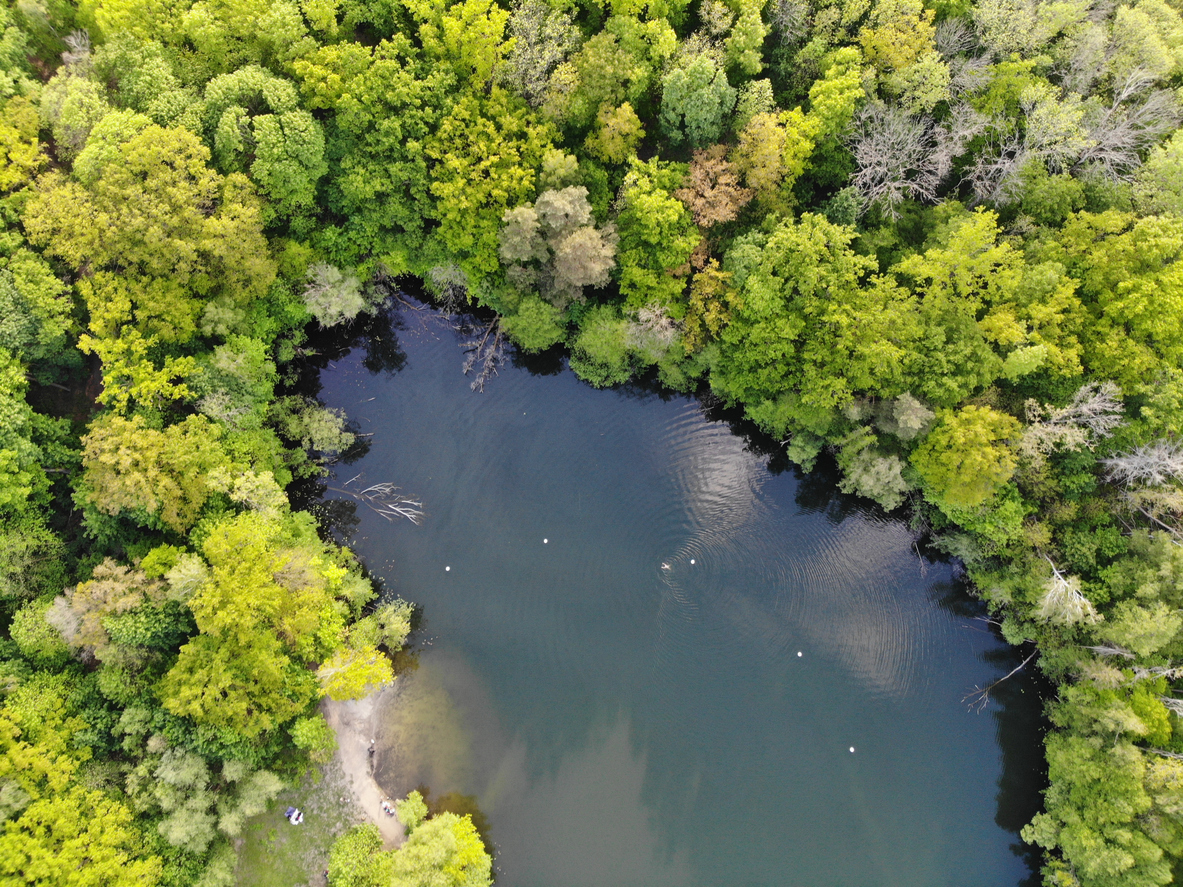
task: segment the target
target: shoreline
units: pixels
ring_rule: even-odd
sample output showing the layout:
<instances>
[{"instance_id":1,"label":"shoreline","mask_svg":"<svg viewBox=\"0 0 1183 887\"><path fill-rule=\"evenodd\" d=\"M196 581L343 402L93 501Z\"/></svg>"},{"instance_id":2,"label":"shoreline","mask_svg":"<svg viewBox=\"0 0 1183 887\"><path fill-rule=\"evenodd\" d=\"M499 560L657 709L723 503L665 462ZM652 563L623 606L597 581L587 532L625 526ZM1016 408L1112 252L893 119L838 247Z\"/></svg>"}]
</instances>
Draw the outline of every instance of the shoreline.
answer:
<instances>
[{"instance_id":1,"label":"shoreline","mask_svg":"<svg viewBox=\"0 0 1183 887\"><path fill-rule=\"evenodd\" d=\"M397 815L387 815L381 808L383 800L390 800L374 778L373 742L377 735L376 714L395 691L394 684L389 684L361 699L337 702L326 698L321 704L322 713L336 736L338 747L335 755L345 774L354 799L369 821L375 824L382 835L385 850L400 846L405 841L405 830Z\"/></svg>"}]
</instances>

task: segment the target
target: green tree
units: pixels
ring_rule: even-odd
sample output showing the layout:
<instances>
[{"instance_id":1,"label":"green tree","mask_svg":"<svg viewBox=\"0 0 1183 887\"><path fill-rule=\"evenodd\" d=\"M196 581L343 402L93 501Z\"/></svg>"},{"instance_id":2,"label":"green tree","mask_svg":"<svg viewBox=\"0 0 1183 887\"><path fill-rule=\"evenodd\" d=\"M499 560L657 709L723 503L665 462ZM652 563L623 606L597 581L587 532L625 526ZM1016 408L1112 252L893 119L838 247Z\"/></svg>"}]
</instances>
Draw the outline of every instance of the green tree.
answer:
<instances>
[{"instance_id":1,"label":"green tree","mask_svg":"<svg viewBox=\"0 0 1183 887\"><path fill-rule=\"evenodd\" d=\"M425 153L434 162L431 192L437 199L440 238L452 254L466 260L464 264L478 275L492 274L499 268L498 249L501 220L507 210L528 201L534 194L535 174L552 139L550 129L535 122L525 108L518 106L508 93L496 87L485 101L465 94L453 107L424 146Z\"/></svg>"},{"instance_id":2,"label":"green tree","mask_svg":"<svg viewBox=\"0 0 1183 887\"><path fill-rule=\"evenodd\" d=\"M165 129L150 125L119 146L117 157L100 169L94 181L83 185L54 172L44 177L25 210L24 222L31 241L74 267L172 282L161 291L174 299L177 287L200 304L219 299L239 310L267 291L277 272L262 234L259 205L245 177L237 174L222 177L208 167L209 153L194 134L184 129Z\"/></svg>"},{"instance_id":3,"label":"green tree","mask_svg":"<svg viewBox=\"0 0 1183 887\"><path fill-rule=\"evenodd\" d=\"M734 294L730 298L730 323L721 331L718 361L712 375L712 387L730 401L744 404L750 416L774 434L802 430L824 435L840 409L860 390L895 394L902 380L904 363L916 335L913 304L907 293L885 279L870 277L874 263L851 249L854 232L807 213L799 222L781 221L769 235L749 234L728 251L726 270L731 272Z\"/></svg>"},{"instance_id":4,"label":"green tree","mask_svg":"<svg viewBox=\"0 0 1183 887\"><path fill-rule=\"evenodd\" d=\"M205 88L205 129L212 137L215 158L223 172L246 172L269 202L264 213L264 221L310 213L315 209L316 187L319 180L328 170L324 157L325 143L322 128L309 112L299 107L296 88L291 82L273 75L257 66L248 66L212 79Z\"/></svg>"},{"instance_id":5,"label":"green tree","mask_svg":"<svg viewBox=\"0 0 1183 887\"><path fill-rule=\"evenodd\" d=\"M38 139L39 115L36 107L30 99L24 96L13 96L0 105L0 156L4 161L0 174L0 191L8 192L18 189L28 183L47 161Z\"/></svg>"},{"instance_id":6,"label":"green tree","mask_svg":"<svg viewBox=\"0 0 1183 887\"><path fill-rule=\"evenodd\" d=\"M33 801L18 817L5 823L0 838L0 883L15 885L31 883L76 885L80 887L96 887L116 883L148 887L159 883L162 867L160 858L140 856L142 839L126 806L97 792L75 786L63 792Z\"/></svg>"},{"instance_id":7,"label":"green tree","mask_svg":"<svg viewBox=\"0 0 1183 887\"><path fill-rule=\"evenodd\" d=\"M307 672L292 661L274 635L259 631L246 637L245 631L237 636L221 637L202 633L182 647L177 661L161 681L157 689L163 707L174 714L190 718L198 725L226 730L250 739L275 729L304 710L317 694L316 682L307 680Z\"/></svg>"},{"instance_id":8,"label":"green tree","mask_svg":"<svg viewBox=\"0 0 1183 887\"><path fill-rule=\"evenodd\" d=\"M597 114L595 129L585 142L585 146L590 154L609 163L624 164L635 152L638 144L644 137L645 133L642 122L629 102L625 102L619 106L614 108L606 104L602 106Z\"/></svg>"},{"instance_id":9,"label":"green tree","mask_svg":"<svg viewBox=\"0 0 1183 887\"><path fill-rule=\"evenodd\" d=\"M203 416L192 416L161 431L149 427L142 416L136 415L129 418L108 414L95 421L83 441L84 475L77 492L79 505L111 516L128 512L150 525L165 527L182 534L192 526L210 493L209 474L216 467L225 463L226 457L219 441L220 429Z\"/></svg>"},{"instance_id":10,"label":"green tree","mask_svg":"<svg viewBox=\"0 0 1183 887\"><path fill-rule=\"evenodd\" d=\"M675 66L663 77L660 122L666 137L675 145L687 142L693 147L702 147L717 142L736 101L736 91L728 82L725 71L710 52L702 52L691 56Z\"/></svg>"},{"instance_id":11,"label":"green tree","mask_svg":"<svg viewBox=\"0 0 1183 887\"><path fill-rule=\"evenodd\" d=\"M1084 361L1091 374L1116 381L1127 394L1149 392L1159 366L1179 364L1183 359L1183 252L1183 219L1172 217L1135 218L1111 211L1101 214L1081 213L1070 218L1057 237L1057 243L1046 251L1047 259L1065 262L1071 275L1080 282L1080 295L1092 319L1083 332Z\"/></svg>"},{"instance_id":12,"label":"green tree","mask_svg":"<svg viewBox=\"0 0 1183 887\"><path fill-rule=\"evenodd\" d=\"M1015 453L1006 442L1017 435L1020 425L1014 418L987 407L968 405L958 411L944 410L937 413L937 424L913 454L911 461L931 497L939 504L962 508L974 508L989 500L1008 482L1017 464Z\"/></svg>"},{"instance_id":13,"label":"green tree","mask_svg":"<svg viewBox=\"0 0 1183 887\"><path fill-rule=\"evenodd\" d=\"M4 261L0 260L0 347L18 355L31 362L58 359L66 349L67 335L74 331L73 309L67 288L41 257L26 249L18 249Z\"/></svg>"},{"instance_id":14,"label":"green tree","mask_svg":"<svg viewBox=\"0 0 1183 887\"><path fill-rule=\"evenodd\" d=\"M9 352L0 348L0 515L10 516L22 511L31 498L44 494L48 485L48 480L40 464L42 453L31 439L35 415L24 397L28 386L24 368Z\"/></svg>"},{"instance_id":15,"label":"green tree","mask_svg":"<svg viewBox=\"0 0 1183 887\"><path fill-rule=\"evenodd\" d=\"M619 235L618 261L620 270L620 288L630 307L639 308L652 302L664 306L676 316L684 315L685 307L681 297L686 284L679 274L700 239L688 211L673 195L685 176L685 167L663 163L655 159L648 162L633 160L621 190L622 208L617 220Z\"/></svg>"},{"instance_id":16,"label":"green tree","mask_svg":"<svg viewBox=\"0 0 1183 887\"><path fill-rule=\"evenodd\" d=\"M932 245L924 253L908 256L891 269L919 295L924 342L910 357L911 389L934 403L947 406L960 402L976 389L987 386L1002 374L1016 379L1039 368L1053 375L1074 376L1080 372L1081 345L1078 339L1083 313L1074 282L1066 276L1062 265L1055 262L1031 262L1013 246L1000 241L996 214L985 211L966 213L955 210L946 227L932 238Z\"/></svg>"},{"instance_id":17,"label":"green tree","mask_svg":"<svg viewBox=\"0 0 1183 887\"><path fill-rule=\"evenodd\" d=\"M309 108L333 110L331 121L327 126L326 154L335 171L327 191L327 206L343 219L342 236L345 255L333 261L355 261L360 255L372 252L390 254L395 265L400 253L408 263L423 245L424 229L437 215L425 145L436 137L454 89L454 77L449 71L424 64L408 41L400 36L369 49L350 44L324 46L293 64Z\"/></svg>"},{"instance_id":18,"label":"green tree","mask_svg":"<svg viewBox=\"0 0 1183 887\"><path fill-rule=\"evenodd\" d=\"M421 823L410 835L405 844L392 854L390 867L391 877L390 883L399 887L426 887L437 884L443 887L488 887L492 882L491 859L468 814L462 817L452 813L444 812Z\"/></svg>"},{"instance_id":19,"label":"green tree","mask_svg":"<svg viewBox=\"0 0 1183 887\"><path fill-rule=\"evenodd\" d=\"M1067 865L1050 863L1047 872L1075 872L1073 880L1085 887L1147 887L1172 883L1171 868L1160 847L1138 826L1154 804L1144 786L1145 764L1142 753L1126 740L1114 743L1099 736L1062 735L1054 732L1045 739L1051 785L1045 794L1045 810L1023 829L1023 838L1053 851L1059 851Z\"/></svg>"},{"instance_id":20,"label":"green tree","mask_svg":"<svg viewBox=\"0 0 1183 887\"><path fill-rule=\"evenodd\" d=\"M382 850L383 840L377 826L371 823L353 827L334 842L331 849L328 866L328 879L331 887L385 887L380 871L386 855Z\"/></svg>"},{"instance_id":21,"label":"green tree","mask_svg":"<svg viewBox=\"0 0 1183 887\"><path fill-rule=\"evenodd\" d=\"M475 90L483 89L491 83L494 70L514 44L503 39L510 13L489 0L460 0L450 3L445 0L404 0L405 4L419 22L419 37L428 56L451 66L458 81Z\"/></svg>"},{"instance_id":22,"label":"green tree","mask_svg":"<svg viewBox=\"0 0 1183 887\"><path fill-rule=\"evenodd\" d=\"M558 123L579 130L589 126L602 107L619 107L626 102L639 110L657 76L676 49L678 38L669 23L660 17L642 21L630 15L614 15L606 21L602 30L590 38L570 60L557 66L551 76L546 97L541 110Z\"/></svg>"}]
</instances>

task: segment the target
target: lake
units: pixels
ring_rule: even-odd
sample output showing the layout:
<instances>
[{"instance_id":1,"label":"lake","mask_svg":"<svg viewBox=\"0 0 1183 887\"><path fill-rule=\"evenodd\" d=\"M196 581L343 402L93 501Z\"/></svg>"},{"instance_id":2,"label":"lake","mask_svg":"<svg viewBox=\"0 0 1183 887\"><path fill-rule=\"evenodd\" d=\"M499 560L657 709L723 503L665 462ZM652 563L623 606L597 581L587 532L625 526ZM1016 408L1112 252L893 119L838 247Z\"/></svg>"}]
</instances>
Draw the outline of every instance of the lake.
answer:
<instances>
[{"instance_id":1,"label":"lake","mask_svg":"<svg viewBox=\"0 0 1183 887\"><path fill-rule=\"evenodd\" d=\"M962 700L1021 661L994 635L948 565L917 544L906 524L864 501L841 495L826 474L801 476L763 454L770 443L736 433L697 400L644 389L595 390L553 359L503 368L480 393L461 372L461 339L429 311L403 310L400 330L373 331L369 347L338 352L320 374L321 401L349 413L369 448L326 481L348 541L387 589L423 607L414 665L403 674L379 735L378 779L393 796L423 784L435 795L472 795L486 818L501 887L578 887L796 885L803 887L1006 887L1030 879L1029 855L1016 832L1036 810L1043 783L1039 687L1025 674L1003 683L980 713ZM390 481L424 505L422 524L387 521L361 503L350 523L347 491Z\"/></svg>"}]
</instances>

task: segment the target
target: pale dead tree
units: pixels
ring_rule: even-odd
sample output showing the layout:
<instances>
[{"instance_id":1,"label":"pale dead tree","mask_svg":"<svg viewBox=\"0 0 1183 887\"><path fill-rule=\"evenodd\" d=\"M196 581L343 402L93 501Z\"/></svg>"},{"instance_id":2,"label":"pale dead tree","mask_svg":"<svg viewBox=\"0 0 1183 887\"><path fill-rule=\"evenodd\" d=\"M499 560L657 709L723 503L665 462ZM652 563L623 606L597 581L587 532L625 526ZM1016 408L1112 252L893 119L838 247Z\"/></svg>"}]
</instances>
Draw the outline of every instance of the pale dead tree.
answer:
<instances>
[{"instance_id":1,"label":"pale dead tree","mask_svg":"<svg viewBox=\"0 0 1183 887\"><path fill-rule=\"evenodd\" d=\"M964 153L972 140L985 131L989 123L988 119L965 101L955 101L950 104L947 122L935 128L936 152L933 161L942 179L947 176L957 158Z\"/></svg>"},{"instance_id":2,"label":"pale dead tree","mask_svg":"<svg viewBox=\"0 0 1183 887\"><path fill-rule=\"evenodd\" d=\"M462 368L463 375L467 375L475 369L475 374L470 386L471 390L483 392L486 383L493 377L497 375L499 366L504 362L505 337L501 327L500 316L475 329L472 339L462 344L467 355Z\"/></svg>"},{"instance_id":3,"label":"pale dead tree","mask_svg":"<svg viewBox=\"0 0 1183 887\"><path fill-rule=\"evenodd\" d=\"M735 20L735 13L719 0L704 0L699 9L699 19L703 30L710 38L717 39L724 37L730 30Z\"/></svg>"},{"instance_id":4,"label":"pale dead tree","mask_svg":"<svg viewBox=\"0 0 1183 887\"><path fill-rule=\"evenodd\" d=\"M1068 405L1061 408L1049 408L1044 414L1044 422L1050 425L1080 429L1086 435L1086 445L1091 447L1101 440L1108 437L1125 422L1120 388L1111 381L1086 383L1079 388Z\"/></svg>"},{"instance_id":5,"label":"pale dead tree","mask_svg":"<svg viewBox=\"0 0 1183 887\"><path fill-rule=\"evenodd\" d=\"M1110 32L1107 19L1100 21L1091 21L1074 35L1069 52L1060 56L1053 64L1053 81L1058 82L1065 91L1084 96L1089 94L1098 80L1106 74L1110 55ZM1099 4L1093 8L1094 13L1103 7ZM1104 15L1112 14L1110 6Z\"/></svg>"},{"instance_id":6,"label":"pale dead tree","mask_svg":"<svg viewBox=\"0 0 1183 887\"><path fill-rule=\"evenodd\" d=\"M667 315L662 307L657 305L647 305L637 310L636 320L629 322L628 335L630 347L638 351L649 352L665 352L676 339L680 331L678 324Z\"/></svg>"},{"instance_id":7,"label":"pale dead tree","mask_svg":"<svg viewBox=\"0 0 1183 887\"><path fill-rule=\"evenodd\" d=\"M955 97L977 91L989 81L991 74L991 59L987 56L971 54L978 48L977 36L962 18L949 18L937 26L934 38L935 47L948 66L950 74L950 92Z\"/></svg>"},{"instance_id":8,"label":"pale dead tree","mask_svg":"<svg viewBox=\"0 0 1183 887\"><path fill-rule=\"evenodd\" d=\"M976 687L961 700L973 710L979 712L983 710L989 702L991 692L998 686L1019 672L1036 657L1039 651L1035 649L1018 665L1007 674L983 687Z\"/></svg>"},{"instance_id":9,"label":"pale dead tree","mask_svg":"<svg viewBox=\"0 0 1183 887\"><path fill-rule=\"evenodd\" d=\"M63 63L70 73L79 76L88 76L92 68L91 43L88 31L79 29L70 33L64 40L67 50L61 54Z\"/></svg>"},{"instance_id":10,"label":"pale dead tree","mask_svg":"<svg viewBox=\"0 0 1183 887\"><path fill-rule=\"evenodd\" d=\"M1065 93L1048 83L1028 85L1021 93L1019 103L1022 114L1022 130L1004 135L995 135L988 147L979 152L967 176L977 199L1000 206L1012 203L1022 195L1025 185L1021 174L1032 164L1041 164L1053 174L1071 168L1095 143L1084 122L1088 109L1078 95Z\"/></svg>"},{"instance_id":11,"label":"pale dead tree","mask_svg":"<svg viewBox=\"0 0 1183 887\"><path fill-rule=\"evenodd\" d=\"M949 87L951 95L956 98L977 92L988 83L992 75L992 66L989 58L985 56L958 56L948 62L950 77Z\"/></svg>"},{"instance_id":12,"label":"pale dead tree","mask_svg":"<svg viewBox=\"0 0 1183 887\"><path fill-rule=\"evenodd\" d=\"M439 302L441 309L447 314L453 314L460 310L467 298L468 288L468 278L455 262L450 264L433 266L428 273L426 281Z\"/></svg>"},{"instance_id":13,"label":"pale dead tree","mask_svg":"<svg viewBox=\"0 0 1183 887\"><path fill-rule=\"evenodd\" d=\"M1032 158L1026 151L1021 134L1013 133L1000 138L991 138L990 143L977 153L964 179L970 184L977 201L1003 206L1013 202L1022 193L1023 185L1019 173Z\"/></svg>"},{"instance_id":14,"label":"pale dead tree","mask_svg":"<svg viewBox=\"0 0 1183 887\"><path fill-rule=\"evenodd\" d=\"M1084 647L1100 656L1114 656L1127 659L1133 659L1137 657L1133 652L1119 646L1113 645L1095 645Z\"/></svg>"},{"instance_id":15,"label":"pale dead tree","mask_svg":"<svg viewBox=\"0 0 1183 887\"><path fill-rule=\"evenodd\" d=\"M362 489L351 488L351 485L359 480L360 474L348 481L341 487L327 487L328 490L350 496L366 505L386 519L392 521L396 518L405 518L418 526L424 516L423 503L419 500L402 495L399 487L387 482L371 485Z\"/></svg>"},{"instance_id":16,"label":"pale dead tree","mask_svg":"<svg viewBox=\"0 0 1183 887\"><path fill-rule=\"evenodd\" d=\"M782 43L791 44L801 43L806 35L810 16L810 5L802 0L774 0L765 10L769 25Z\"/></svg>"},{"instance_id":17,"label":"pale dead tree","mask_svg":"<svg viewBox=\"0 0 1183 887\"><path fill-rule=\"evenodd\" d=\"M944 20L936 27L934 37L934 46L946 61L951 61L954 57L969 53L978 47L978 40L973 30L963 18L957 17L952 17Z\"/></svg>"},{"instance_id":18,"label":"pale dead tree","mask_svg":"<svg viewBox=\"0 0 1183 887\"><path fill-rule=\"evenodd\" d=\"M1160 678L1165 678L1172 681L1183 675L1183 667L1167 665L1168 666L1157 666L1147 667L1133 666L1134 681L1149 680L1154 680Z\"/></svg>"},{"instance_id":19,"label":"pale dead tree","mask_svg":"<svg viewBox=\"0 0 1183 887\"><path fill-rule=\"evenodd\" d=\"M941 184L952 169L956 158L963 153L971 140L985 129L986 119L963 101L952 104L947 123L937 126L931 118L912 116L900 108L876 103L867 106L857 114L850 141L857 167L853 182L867 205L878 204L892 219L898 215L898 207L906 198L934 202Z\"/></svg>"},{"instance_id":20,"label":"pale dead tree","mask_svg":"<svg viewBox=\"0 0 1183 887\"><path fill-rule=\"evenodd\" d=\"M1126 676L1120 669L1107 662L1097 658L1091 658L1082 662L1078 666L1082 677L1090 681L1099 688L1106 689L1115 689L1121 686L1125 681Z\"/></svg>"},{"instance_id":21,"label":"pale dead tree","mask_svg":"<svg viewBox=\"0 0 1183 887\"><path fill-rule=\"evenodd\" d=\"M1113 431L1124 423L1121 392L1117 385L1109 381L1098 383L1087 383L1077 390L1069 404L1059 408L1029 400L1025 404L1027 423L1018 447L1019 453L1028 464L1037 467L1056 449L1079 451L1083 446L1092 449L1101 440L1112 435Z\"/></svg>"},{"instance_id":22,"label":"pale dead tree","mask_svg":"<svg viewBox=\"0 0 1183 887\"><path fill-rule=\"evenodd\" d=\"M1045 556L1052 568L1052 576L1045 581L1043 594L1035 613L1036 617L1045 622L1050 622L1063 625L1094 624L1102 620L1093 605L1080 590L1080 579L1075 576L1067 576L1060 571L1050 559Z\"/></svg>"},{"instance_id":23,"label":"pale dead tree","mask_svg":"<svg viewBox=\"0 0 1183 887\"><path fill-rule=\"evenodd\" d=\"M329 327L350 321L369 306L363 292L361 280L355 275L324 262L312 264L308 269L302 296L309 311L322 327Z\"/></svg>"},{"instance_id":24,"label":"pale dead tree","mask_svg":"<svg viewBox=\"0 0 1183 887\"><path fill-rule=\"evenodd\" d=\"M1087 109L1078 95L1063 93L1050 84L1038 83L1025 87L1020 94L1020 103L1024 124L1024 147L1029 154L1042 159L1050 172L1058 173L1067 169L1084 151L1094 145L1081 127Z\"/></svg>"},{"instance_id":25,"label":"pale dead tree","mask_svg":"<svg viewBox=\"0 0 1183 887\"><path fill-rule=\"evenodd\" d=\"M910 116L900 108L874 103L861 110L856 117L850 141L857 169L852 181L868 205L877 205L891 218L897 218L900 204L907 199L930 201L936 200L938 187L948 170L938 157L936 129L931 118Z\"/></svg>"},{"instance_id":26,"label":"pale dead tree","mask_svg":"<svg viewBox=\"0 0 1183 887\"><path fill-rule=\"evenodd\" d=\"M1160 486L1168 484L1183 477L1183 447L1170 441L1161 439L1138 447L1132 451L1103 460L1108 479L1112 482L1126 486Z\"/></svg>"},{"instance_id":27,"label":"pale dead tree","mask_svg":"<svg viewBox=\"0 0 1183 887\"><path fill-rule=\"evenodd\" d=\"M1129 181L1141 162L1143 153L1176 128L1181 119L1179 103L1172 90L1154 89L1154 79L1144 71L1136 70L1117 87L1110 106L1095 108L1085 121L1086 131L1092 145L1082 152L1076 164L1077 168L1094 170L1114 181Z\"/></svg>"}]
</instances>

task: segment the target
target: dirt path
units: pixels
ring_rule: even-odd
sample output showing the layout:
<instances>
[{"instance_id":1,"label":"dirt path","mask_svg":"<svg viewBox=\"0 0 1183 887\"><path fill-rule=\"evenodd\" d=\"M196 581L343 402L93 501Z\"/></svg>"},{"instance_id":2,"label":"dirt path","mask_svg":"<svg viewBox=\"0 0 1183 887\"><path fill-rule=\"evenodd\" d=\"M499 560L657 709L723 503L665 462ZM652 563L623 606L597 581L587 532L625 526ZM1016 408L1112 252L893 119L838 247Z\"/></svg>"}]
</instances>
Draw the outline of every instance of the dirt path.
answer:
<instances>
[{"instance_id":1,"label":"dirt path","mask_svg":"<svg viewBox=\"0 0 1183 887\"><path fill-rule=\"evenodd\" d=\"M343 702L336 702L327 699L322 702L322 709L328 723L335 731L339 747L337 755L357 802L370 820L378 826L388 849L400 845L405 837L404 829L396 816L387 816L380 807L386 796L373 777L374 760L371 751L377 728L375 714L381 707L383 700L394 691L392 687L387 687L360 700Z\"/></svg>"}]
</instances>

